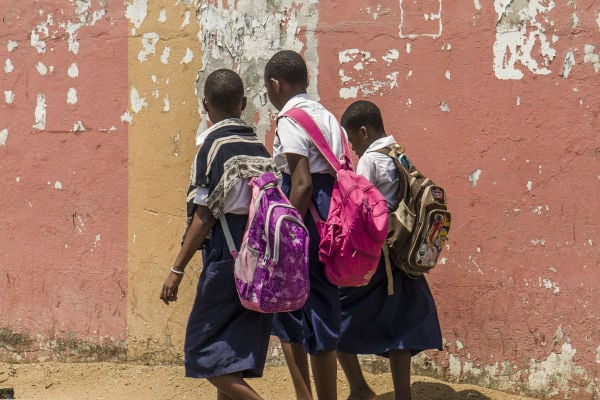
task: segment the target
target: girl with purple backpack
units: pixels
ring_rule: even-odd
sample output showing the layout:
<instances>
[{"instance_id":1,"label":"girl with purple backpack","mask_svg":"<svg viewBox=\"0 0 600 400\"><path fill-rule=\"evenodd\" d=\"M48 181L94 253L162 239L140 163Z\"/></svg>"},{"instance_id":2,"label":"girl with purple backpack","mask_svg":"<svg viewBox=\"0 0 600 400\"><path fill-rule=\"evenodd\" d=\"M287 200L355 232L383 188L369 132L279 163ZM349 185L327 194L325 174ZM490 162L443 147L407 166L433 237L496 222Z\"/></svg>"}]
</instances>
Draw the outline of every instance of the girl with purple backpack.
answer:
<instances>
[{"instance_id":1,"label":"girl with purple backpack","mask_svg":"<svg viewBox=\"0 0 600 400\"><path fill-rule=\"evenodd\" d=\"M160 297L166 304L177 299L178 289L187 264L198 249L202 247L203 267L198 283L196 295L187 326L184 348L186 377L205 378L217 388L218 399L262 399L245 381L244 377L262 377L270 336L272 315L249 310L241 305L234 281L234 261L230 253L219 218L224 214L234 243L239 248L248 219L248 208L251 195L248 179L275 169L271 156L257 137L253 129L239 118L246 105L242 80L234 71L221 69L210 74L205 81L203 105L213 125L197 137L199 149L192 166L189 191L187 196L188 224L181 248L162 286Z\"/></svg>"},{"instance_id":2,"label":"girl with purple backpack","mask_svg":"<svg viewBox=\"0 0 600 400\"><path fill-rule=\"evenodd\" d=\"M321 130L337 158L342 154L342 130L334 116L319 103L307 96L308 76L306 64L300 55L293 51L285 50L277 53L269 60L265 68L264 78L269 100L279 112L273 154L276 165L284 171L282 188L289 197L291 203L300 211L310 235L309 266L310 294L304 307L298 311L274 314L272 333L280 338L282 346L298 399L312 399L307 353L309 353L317 397L322 400L336 398L337 361L335 352L340 332L340 308L337 287L327 281L323 265L319 260L319 236L309 208L312 203L323 220L327 217L334 180L334 171L310 139L306 131L291 118L284 116L285 112L293 108L299 108L307 112Z\"/></svg>"},{"instance_id":3,"label":"girl with purple backpack","mask_svg":"<svg viewBox=\"0 0 600 400\"><path fill-rule=\"evenodd\" d=\"M338 349L338 358L350 385L350 398L364 400L377 398L365 380L356 354L377 354L389 358L396 399L411 399L410 378L411 357L426 349L442 349L442 337L434 300L424 276L410 277L398 268L392 265L391 277L387 276L384 257L380 257L379 267L368 285L355 288L340 288L340 298L342 309L342 326ZM360 157L356 172L364 176L378 188L387 200L389 210L394 210L399 200L399 175L392 157L377 151L397 145L394 138L386 135L380 111L376 105L368 101L356 101L350 105L342 115L341 121L356 154ZM401 162L409 162L404 157Z\"/></svg>"}]
</instances>

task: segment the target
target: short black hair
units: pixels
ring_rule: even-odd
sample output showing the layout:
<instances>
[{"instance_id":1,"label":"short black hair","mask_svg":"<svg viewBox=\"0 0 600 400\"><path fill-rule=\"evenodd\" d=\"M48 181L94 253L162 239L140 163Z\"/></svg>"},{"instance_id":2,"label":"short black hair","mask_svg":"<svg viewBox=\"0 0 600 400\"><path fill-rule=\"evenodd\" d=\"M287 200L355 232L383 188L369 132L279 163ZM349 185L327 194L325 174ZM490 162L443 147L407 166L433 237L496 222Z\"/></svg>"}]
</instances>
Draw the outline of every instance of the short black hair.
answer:
<instances>
[{"instance_id":1,"label":"short black hair","mask_svg":"<svg viewBox=\"0 0 600 400\"><path fill-rule=\"evenodd\" d=\"M372 102L364 100L359 100L351 104L344 112L341 118L341 125L347 130L354 130L358 129L362 126L368 126L378 131L385 131L380 109Z\"/></svg>"},{"instance_id":2,"label":"short black hair","mask_svg":"<svg viewBox=\"0 0 600 400\"><path fill-rule=\"evenodd\" d=\"M271 78L283 80L292 86L297 85L302 85L306 86L308 81L308 75L306 63L302 57L297 52L290 50L282 50L272 56L266 65L264 74L265 80L270 80Z\"/></svg>"},{"instance_id":3,"label":"short black hair","mask_svg":"<svg viewBox=\"0 0 600 400\"><path fill-rule=\"evenodd\" d=\"M204 96L211 105L223 112L234 112L244 96L244 90L243 83L239 75L234 71L227 69L219 69L212 72L206 79L204 87Z\"/></svg>"}]
</instances>

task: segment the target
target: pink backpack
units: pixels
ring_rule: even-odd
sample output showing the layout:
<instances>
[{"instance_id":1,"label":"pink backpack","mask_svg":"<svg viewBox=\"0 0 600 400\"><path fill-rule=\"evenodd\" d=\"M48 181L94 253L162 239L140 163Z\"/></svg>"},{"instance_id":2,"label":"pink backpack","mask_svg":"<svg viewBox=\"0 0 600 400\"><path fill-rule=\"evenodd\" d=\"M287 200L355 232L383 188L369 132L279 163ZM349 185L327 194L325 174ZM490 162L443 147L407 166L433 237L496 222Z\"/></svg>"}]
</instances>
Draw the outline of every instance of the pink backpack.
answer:
<instances>
[{"instance_id":1,"label":"pink backpack","mask_svg":"<svg viewBox=\"0 0 600 400\"><path fill-rule=\"evenodd\" d=\"M326 220L322 221L313 204L311 210L320 236L319 259L325 266L325 274L331 283L338 286L349 287L363 286L369 283L378 266L382 248L388 232L388 212L386 200L378 189L364 177L353 172L348 143L342 131L343 152L342 160L337 160L321 131L311 117L300 108L292 108L283 115L293 119L304 128L318 149L337 172L332 194L329 213Z\"/></svg>"},{"instance_id":2,"label":"pink backpack","mask_svg":"<svg viewBox=\"0 0 600 400\"><path fill-rule=\"evenodd\" d=\"M309 293L308 259L309 249L309 236L298 210L292 206L278 185L277 179L272 172L267 172L259 176L252 178L249 183L252 189L252 199L250 203L248 221L239 252L237 252L224 214L220 219L229 249L235 261L234 274L236 287L241 303L245 308L264 313L270 313L292 311L301 308L305 303Z\"/></svg>"}]
</instances>

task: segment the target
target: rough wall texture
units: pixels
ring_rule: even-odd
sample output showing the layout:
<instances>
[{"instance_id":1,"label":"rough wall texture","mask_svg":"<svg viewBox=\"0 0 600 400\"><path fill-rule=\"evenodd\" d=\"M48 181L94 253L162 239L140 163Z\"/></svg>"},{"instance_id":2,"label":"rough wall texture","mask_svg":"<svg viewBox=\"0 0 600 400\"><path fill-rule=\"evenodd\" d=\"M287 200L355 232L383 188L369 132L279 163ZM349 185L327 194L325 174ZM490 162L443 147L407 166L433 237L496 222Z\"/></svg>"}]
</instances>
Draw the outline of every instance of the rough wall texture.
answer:
<instances>
[{"instance_id":1,"label":"rough wall texture","mask_svg":"<svg viewBox=\"0 0 600 400\"><path fill-rule=\"evenodd\" d=\"M9 360L82 359L125 357L127 282L127 125L122 123L120 116L127 110L127 63L123 55L127 50L127 26L122 7L112 2L62 1L3 1L0 7L0 178L0 224L0 354Z\"/></svg>"},{"instance_id":2,"label":"rough wall texture","mask_svg":"<svg viewBox=\"0 0 600 400\"><path fill-rule=\"evenodd\" d=\"M428 278L439 308L445 342L444 351L421 354L412 364L418 372L546 398L600 399L599 224L595 218L600 190L600 48L600 4L593 0L498 0L490 1L410 0L326 2L181 0L170 3L132 0L125 2L68 0L29 3L7 0L0 7L0 134L0 294L0 354L8 360L124 358L160 362L180 360L183 333L201 262L191 261L177 304L167 307L158 302L158 289L176 252L184 218L184 197L196 130L207 126L199 105L204 77L217 67L231 67L242 75L250 102L244 117L253 122L268 145L272 144L274 111L268 103L262 81L262 69L272 53L284 48L300 51L308 61L311 80L310 92L338 115L355 99L368 98L381 106L388 132L405 145L412 160L448 190L454 221L443 261Z\"/></svg>"}]
</instances>

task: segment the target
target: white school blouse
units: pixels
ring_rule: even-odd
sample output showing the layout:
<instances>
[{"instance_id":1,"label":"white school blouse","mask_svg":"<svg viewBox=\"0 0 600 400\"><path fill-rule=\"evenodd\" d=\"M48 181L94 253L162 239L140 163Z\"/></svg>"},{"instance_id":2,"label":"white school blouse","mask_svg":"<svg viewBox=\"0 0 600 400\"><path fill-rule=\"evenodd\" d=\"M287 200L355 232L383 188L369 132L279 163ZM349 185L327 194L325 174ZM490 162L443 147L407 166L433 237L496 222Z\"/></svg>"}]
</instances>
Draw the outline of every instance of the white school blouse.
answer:
<instances>
[{"instance_id":1,"label":"white school blouse","mask_svg":"<svg viewBox=\"0 0 600 400\"><path fill-rule=\"evenodd\" d=\"M366 178L378 188L385 198L389 209L391 209L396 205L398 192L398 184L399 176L394 161L387 155L376 152L378 150L395 145L396 142L393 136L385 136L374 141L360 158L357 165L356 173L362 175Z\"/></svg>"},{"instance_id":2,"label":"white school blouse","mask_svg":"<svg viewBox=\"0 0 600 400\"><path fill-rule=\"evenodd\" d=\"M297 154L307 157L311 173L334 173L333 169L318 150L303 128L290 118L284 117L278 119L276 134L273 147L273 155L276 166L289 174L289 168L286 157L287 153ZM290 99L279 112L278 117L282 116L288 110L295 107L301 108L309 114L323 133L335 156L339 158L343 152L341 134L345 134L335 116L319 103L313 100L306 94L299 94Z\"/></svg>"}]
</instances>

